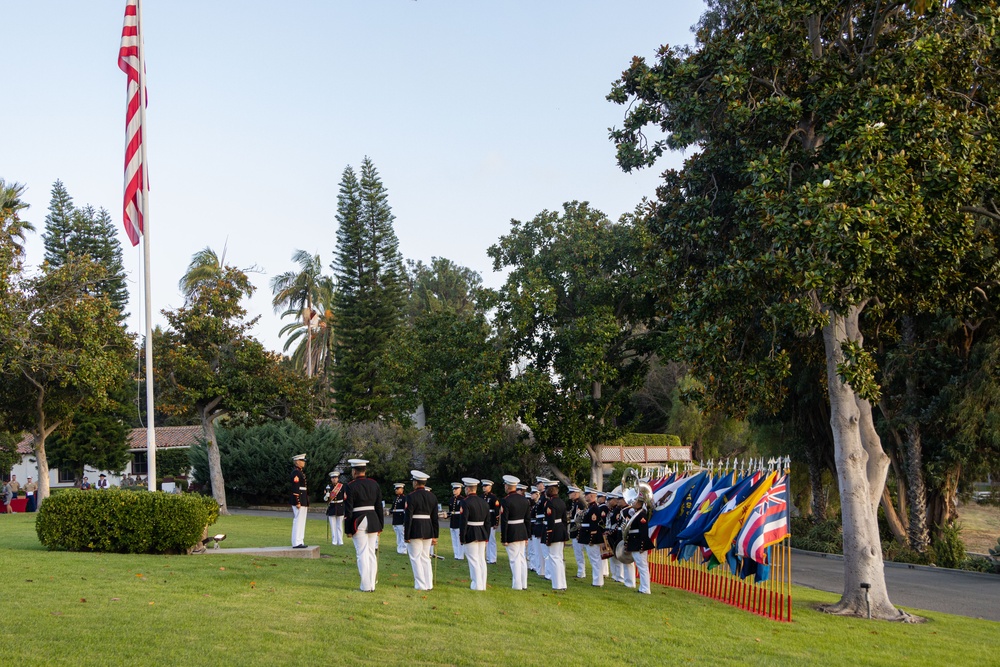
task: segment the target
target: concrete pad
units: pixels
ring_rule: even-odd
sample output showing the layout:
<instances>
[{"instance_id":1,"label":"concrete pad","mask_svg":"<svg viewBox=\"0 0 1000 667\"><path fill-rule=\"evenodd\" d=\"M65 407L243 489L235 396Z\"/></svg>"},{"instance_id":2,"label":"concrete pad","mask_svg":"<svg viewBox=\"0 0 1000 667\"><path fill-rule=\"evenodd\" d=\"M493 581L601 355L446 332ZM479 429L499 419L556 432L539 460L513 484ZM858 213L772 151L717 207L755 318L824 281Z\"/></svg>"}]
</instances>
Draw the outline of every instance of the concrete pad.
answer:
<instances>
[{"instance_id":1,"label":"concrete pad","mask_svg":"<svg viewBox=\"0 0 1000 667\"><path fill-rule=\"evenodd\" d=\"M308 546L304 548L280 547L236 548L222 548L216 549L210 547L200 554L193 555L248 555L264 557L302 558L311 559L320 559L320 548L317 546Z\"/></svg>"}]
</instances>

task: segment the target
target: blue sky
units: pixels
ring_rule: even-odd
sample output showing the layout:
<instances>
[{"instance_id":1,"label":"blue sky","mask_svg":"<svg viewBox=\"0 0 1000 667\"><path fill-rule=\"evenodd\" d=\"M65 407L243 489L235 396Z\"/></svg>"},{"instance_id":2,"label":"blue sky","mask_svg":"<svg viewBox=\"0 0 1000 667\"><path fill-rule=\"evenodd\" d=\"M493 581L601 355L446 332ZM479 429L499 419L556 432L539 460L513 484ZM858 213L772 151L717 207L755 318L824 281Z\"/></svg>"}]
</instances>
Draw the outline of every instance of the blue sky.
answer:
<instances>
[{"instance_id":1,"label":"blue sky","mask_svg":"<svg viewBox=\"0 0 1000 667\"><path fill-rule=\"evenodd\" d=\"M600 2L566 1L303 0L298 2L143 0L143 14L149 90L148 127L153 304L156 311L183 303L176 286L193 253L204 247L227 248L227 262L261 270L251 276L259 291L247 306L262 318L254 334L272 349L280 349L280 322L270 309L269 277L293 268L290 258L296 248L319 253L328 265L335 247L337 186L343 169L370 155L387 187L403 257L426 261L439 255L479 271L488 287L500 285L485 251L509 230L510 219L525 220L570 200L586 200L615 219L654 193L661 169L681 163L682 155L668 156L652 170L630 175L618 170L607 128L620 124L625 110L604 98L634 54L652 59L659 45L691 43L691 27L705 8L701 2L637 1ZM61 178L77 204L104 206L120 224L126 80L116 63L125 0L50 1L14 0L4 3L4 39L0 41L0 59L8 65L0 151L0 178L27 184L28 218L42 231L53 181ZM131 327L139 330L141 255L119 231L132 281ZM38 264L44 255L39 234L29 241L29 263Z\"/></svg>"}]
</instances>

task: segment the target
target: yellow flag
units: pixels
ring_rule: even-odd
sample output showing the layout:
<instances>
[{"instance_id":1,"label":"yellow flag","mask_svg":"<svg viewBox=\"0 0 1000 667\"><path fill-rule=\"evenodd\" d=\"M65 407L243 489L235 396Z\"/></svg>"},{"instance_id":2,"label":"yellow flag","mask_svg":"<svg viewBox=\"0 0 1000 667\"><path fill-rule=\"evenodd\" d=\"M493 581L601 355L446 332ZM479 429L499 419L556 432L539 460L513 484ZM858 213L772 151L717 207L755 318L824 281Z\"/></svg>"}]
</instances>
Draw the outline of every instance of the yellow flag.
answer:
<instances>
[{"instance_id":1,"label":"yellow flag","mask_svg":"<svg viewBox=\"0 0 1000 667\"><path fill-rule=\"evenodd\" d=\"M721 513L705 536L706 543L717 560L722 562L732 545L734 539L743 525L748 515L758 503L760 499L770 488L775 480L777 472L771 472L766 480L749 496L745 500L734 507Z\"/></svg>"}]
</instances>

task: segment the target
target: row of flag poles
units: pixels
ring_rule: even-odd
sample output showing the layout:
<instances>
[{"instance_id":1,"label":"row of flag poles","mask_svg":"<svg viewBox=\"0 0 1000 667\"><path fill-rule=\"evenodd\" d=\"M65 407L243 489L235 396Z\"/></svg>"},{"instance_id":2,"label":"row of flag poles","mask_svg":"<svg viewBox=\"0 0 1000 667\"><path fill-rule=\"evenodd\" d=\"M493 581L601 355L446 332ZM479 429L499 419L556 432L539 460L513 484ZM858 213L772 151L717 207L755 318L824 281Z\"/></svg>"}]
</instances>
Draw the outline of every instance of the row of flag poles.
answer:
<instances>
[{"instance_id":1,"label":"row of flag poles","mask_svg":"<svg viewBox=\"0 0 1000 667\"><path fill-rule=\"evenodd\" d=\"M148 485L150 491L156 491L156 451L154 421L154 399L150 265L150 238L148 202L148 177L146 151L146 76L141 25L141 0L127 0L118 59L119 68L127 75L127 98L123 220L127 236L134 248L143 239L143 272L145 319L145 348Z\"/></svg>"},{"instance_id":2,"label":"row of flag poles","mask_svg":"<svg viewBox=\"0 0 1000 667\"><path fill-rule=\"evenodd\" d=\"M660 584L700 594L774 620L792 621L789 502L789 480L790 458L732 460L678 469L650 482L655 507L649 523L650 536L655 546L649 557L651 580Z\"/></svg>"}]
</instances>

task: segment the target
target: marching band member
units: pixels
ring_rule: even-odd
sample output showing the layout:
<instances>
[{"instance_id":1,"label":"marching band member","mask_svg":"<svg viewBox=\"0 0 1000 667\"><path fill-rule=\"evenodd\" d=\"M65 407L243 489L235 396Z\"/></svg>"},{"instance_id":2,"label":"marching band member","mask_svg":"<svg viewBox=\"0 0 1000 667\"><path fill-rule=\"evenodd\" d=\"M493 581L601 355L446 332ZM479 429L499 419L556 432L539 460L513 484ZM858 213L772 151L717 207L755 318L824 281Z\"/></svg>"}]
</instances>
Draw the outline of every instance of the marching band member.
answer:
<instances>
[{"instance_id":1,"label":"marching band member","mask_svg":"<svg viewBox=\"0 0 1000 667\"><path fill-rule=\"evenodd\" d=\"M527 557L529 570L533 572L538 572L538 565L539 551L536 544L537 540L535 534L535 526L537 522L535 511L535 507L539 501L540 495L537 489L531 487L529 495L530 508L529 525L529 539L527 547Z\"/></svg>"},{"instance_id":2,"label":"marching band member","mask_svg":"<svg viewBox=\"0 0 1000 667\"><path fill-rule=\"evenodd\" d=\"M485 500L476 494L476 490L479 484L479 479L466 477L461 480L465 486L466 497L461 503L460 507L461 523L461 538L470 571L471 590L485 591L486 587L487 576L486 559L486 544L489 538L489 509Z\"/></svg>"},{"instance_id":3,"label":"marching band member","mask_svg":"<svg viewBox=\"0 0 1000 667\"><path fill-rule=\"evenodd\" d=\"M486 559L487 564L496 564L497 557L496 529L499 524L500 503L498 498L492 491L493 481L484 478L482 481L483 496L487 503L490 513L490 537L487 544Z\"/></svg>"},{"instance_id":4,"label":"marching band member","mask_svg":"<svg viewBox=\"0 0 1000 667\"><path fill-rule=\"evenodd\" d=\"M654 546L649 536L648 525L649 515L642 498L638 498L632 505L632 511L637 513L631 524L628 534L624 536L626 543L626 547L633 555L635 567L639 574L639 583L638 594L650 594L650 575L647 552ZM631 588L635 586L635 577L633 568L629 565L628 569L633 571Z\"/></svg>"},{"instance_id":5,"label":"marching band member","mask_svg":"<svg viewBox=\"0 0 1000 667\"><path fill-rule=\"evenodd\" d=\"M344 509L345 485L341 483L340 478L342 472L338 467L329 473L330 481L325 490L324 497L329 503L326 513L330 526L333 545L343 545Z\"/></svg>"},{"instance_id":6,"label":"marching band member","mask_svg":"<svg viewBox=\"0 0 1000 667\"><path fill-rule=\"evenodd\" d=\"M569 534L577 567L576 578L583 579L586 575L586 550L579 540L579 525L582 521L582 516L586 511L587 505L581 498L581 489L575 486L569 486L569 492L570 504L568 508Z\"/></svg>"},{"instance_id":7,"label":"marching band member","mask_svg":"<svg viewBox=\"0 0 1000 667\"><path fill-rule=\"evenodd\" d=\"M604 586L604 570L601 557L601 546L603 542L603 535L602 522L604 515L602 509L597 501L596 490L590 487L585 487L585 497L588 507L582 521L578 539L586 548L587 557L590 562L592 574L592 586Z\"/></svg>"},{"instance_id":8,"label":"marching band member","mask_svg":"<svg viewBox=\"0 0 1000 667\"><path fill-rule=\"evenodd\" d=\"M439 532L439 525L437 511L437 498L425 486L429 475L417 470L412 470L413 490L408 496L405 504L404 521L404 538L414 577L414 589L419 590L433 590L433 572L430 560L432 546L436 544Z\"/></svg>"},{"instance_id":9,"label":"marching band member","mask_svg":"<svg viewBox=\"0 0 1000 667\"><path fill-rule=\"evenodd\" d=\"M536 492L540 495L535 504L533 510L532 541L534 545L534 560L535 572L542 577L548 579L547 567L549 555L544 543L545 529L545 507L546 499L544 495L544 482L538 481L536 488L532 493L533 499ZM540 480L545 478L536 478Z\"/></svg>"},{"instance_id":10,"label":"marching band member","mask_svg":"<svg viewBox=\"0 0 1000 667\"><path fill-rule=\"evenodd\" d=\"M406 505L407 498L404 494L405 483L394 483L394 496L391 510L392 518L392 525L396 539L396 550L398 554L407 554L408 551L405 543L404 532Z\"/></svg>"},{"instance_id":11,"label":"marching band member","mask_svg":"<svg viewBox=\"0 0 1000 667\"><path fill-rule=\"evenodd\" d=\"M459 482L452 482L452 495L449 500L448 514L454 558L458 560L464 560L464 551L461 539L461 522L460 505L463 498L461 494L463 485Z\"/></svg>"},{"instance_id":12,"label":"marching band member","mask_svg":"<svg viewBox=\"0 0 1000 667\"><path fill-rule=\"evenodd\" d=\"M352 538L355 546L360 579L360 590L367 592L374 592L377 579L378 561L377 551L379 535L383 528L383 502L378 484L374 480L367 478L366 469L368 461L361 459L350 459L348 462L352 469L352 481L348 484L345 499L345 529Z\"/></svg>"},{"instance_id":13,"label":"marching band member","mask_svg":"<svg viewBox=\"0 0 1000 667\"><path fill-rule=\"evenodd\" d=\"M528 570L525 553L529 538L531 503L523 494L518 492L520 486L518 478L510 475L504 475L503 480L507 494L501 501L500 519L501 541L506 549L512 575L512 589L517 590L526 590Z\"/></svg>"},{"instance_id":14,"label":"marching band member","mask_svg":"<svg viewBox=\"0 0 1000 667\"><path fill-rule=\"evenodd\" d=\"M566 591L566 578L564 558L565 543L568 537L567 515L565 502L559 497L559 481L550 481L546 486L546 497L544 514L545 520L545 530L544 539L549 556L546 572L552 583L552 589L556 591Z\"/></svg>"},{"instance_id":15,"label":"marching band member","mask_svg":"<svg viewBox=\"0 0 1000 667\"><path fill-rule=\"evenodd\" d=\"M609 537L608 541L613 553L622 538L621 531L622 515L621 517L622 503L616 493L609 492L607 496L608 501L608 514L606 522L606 527ZM624 564L613 555L607 560L612 580L621 583L625 582Z\"/></svg>"},{"instance_id":16,"label":"marching band member","mask_svg":"<svg viewBox=\"0 0 1000 667\"><path fill-rule=\"evenodd\" d=\"M602 491L597 491L597 499L598 505L601 511L601 517L600 524L602 528L606 525L608 515L610 510L607 501L607 495ZM608 577L610 574L609 559L604 559L602 562L602 568L603 576Z\"/></svg>"}]
</instances>

